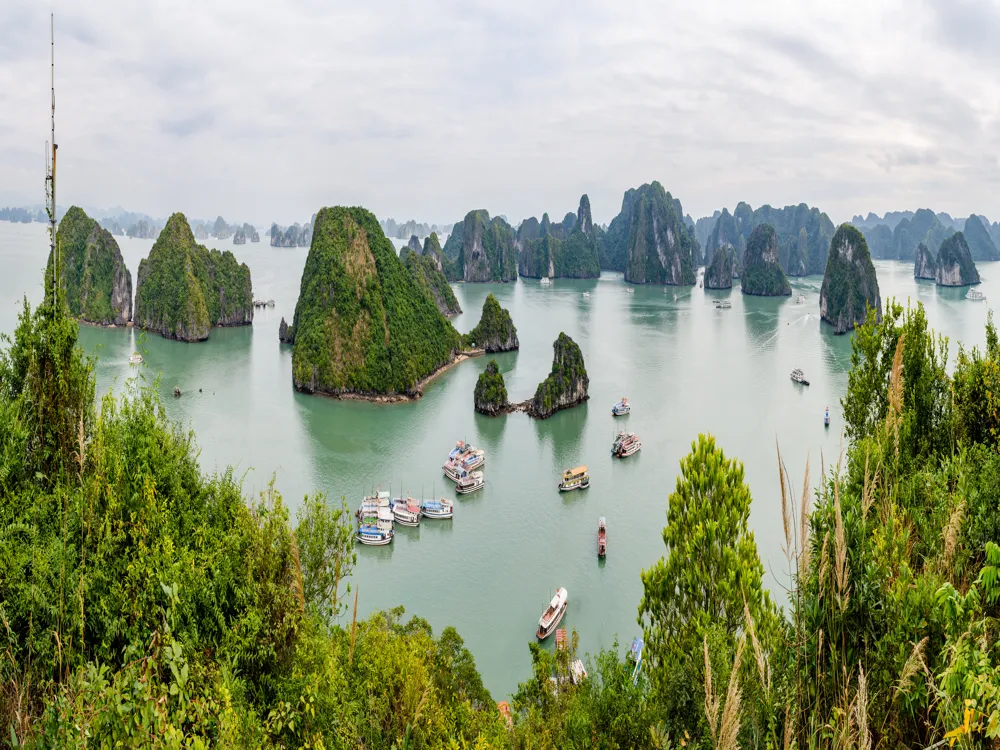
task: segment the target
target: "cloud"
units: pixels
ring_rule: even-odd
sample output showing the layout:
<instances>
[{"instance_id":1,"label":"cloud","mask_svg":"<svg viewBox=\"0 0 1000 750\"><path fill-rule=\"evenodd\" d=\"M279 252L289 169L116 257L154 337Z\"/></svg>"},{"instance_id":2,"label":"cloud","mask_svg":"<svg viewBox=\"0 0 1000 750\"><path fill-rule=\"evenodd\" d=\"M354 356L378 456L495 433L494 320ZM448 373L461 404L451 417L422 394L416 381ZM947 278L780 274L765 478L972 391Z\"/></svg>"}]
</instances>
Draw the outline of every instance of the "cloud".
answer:
<instances>
[{"instance_id":1,"label":"cloud","mask_svg":"<svg viewBox=\"0 0 1000 750\"><path fill-rule=\"evenodd\" d=\"M994 77L998 5L984 2L811 2L714 0L691 4L628 0L613 4L586 0L571 5L531 1L441 0L418 4L397 0L360 2L297 0L277 6L257 0L94 0L88 3L55 0L60 193L68 202L125 207L160 217L181 209L189 215L285 224L305 220L324 203L364 204L380 215L449 223L480 206L513 218L574 210L582 193L589 193L597 221L608 222L618 211L624 190L657 178L695 217L738 202L819 205L837 222L854 214L927 205L959 216L994 205L998 166L988 155L1000 152L1000 82ZM7 0L0 7L0 183L6 200L39 203L41 181L32 173L48 133L48 9L31 0Z\"/></svg>"}]
</instances>

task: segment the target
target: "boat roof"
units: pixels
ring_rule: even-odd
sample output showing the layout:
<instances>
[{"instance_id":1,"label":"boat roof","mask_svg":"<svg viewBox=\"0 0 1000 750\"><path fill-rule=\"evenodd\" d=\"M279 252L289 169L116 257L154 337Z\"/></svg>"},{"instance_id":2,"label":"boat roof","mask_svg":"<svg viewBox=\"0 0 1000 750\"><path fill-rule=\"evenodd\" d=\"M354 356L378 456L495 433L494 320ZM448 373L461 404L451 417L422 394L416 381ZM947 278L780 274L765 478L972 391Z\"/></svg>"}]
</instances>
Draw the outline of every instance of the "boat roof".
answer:
<instances>
[{"instance_id":1,"label":"boat roof","mask_svg":"<svg viewBox=\"0 0 1000 750\"><path fill-rule=\"evenodd\" d=\"M379 520L392 520L393 517L392 512L389 508L383 507L379 507L378 512L378 516Z\"/></svg>"},{"instance_id":2,"label":"boat roof","mask_svg":"<svg viewBox=\"0 0 1000 750\"><path fill-rule=\"evenodd\" d=\"M578 474L582 474L587 473L588 469L587 465L583 465L564 471L564 476L570 476Z\"/></svg>"}]
</instances>

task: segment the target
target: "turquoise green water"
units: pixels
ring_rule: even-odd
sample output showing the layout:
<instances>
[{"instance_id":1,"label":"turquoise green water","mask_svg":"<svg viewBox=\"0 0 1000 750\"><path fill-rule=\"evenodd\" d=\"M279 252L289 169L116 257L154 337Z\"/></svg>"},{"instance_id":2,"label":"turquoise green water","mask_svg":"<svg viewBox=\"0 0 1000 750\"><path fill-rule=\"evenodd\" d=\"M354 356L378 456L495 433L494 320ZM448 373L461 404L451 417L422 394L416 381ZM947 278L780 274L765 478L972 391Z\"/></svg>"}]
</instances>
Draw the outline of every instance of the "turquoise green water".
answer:
<instances>
[{"instance_id":1,"label":"turquoise green water","mask_svg":"<svg viewBox=\"0 0 1000 750\"><path fill-rule=\"evenodd\" d=\"M359 613L401 604L439 629L454 624L475 656L488 688L500 699L530 673L529 642L542 609L559 585L568 588L570 603L564 625L578 630L582 648L591 651L636 636L641 572L665 552L661 534L680 459L699 432L711 432L728 453L742 459L754 498L751 521L770 584L779 602L785 577L775 443L777 438L794 479L800 484L808 453L815 479L823 453L828 464L836 460L840 442L840 406L850 359L850 338L833 336L818 320L819 276L791 282L808 300L752 298L694 288L638 287L629 295L619 275L592 281L557 281L548 289L531 280L504 285L455 285L464 314L454 321L462 332L475 326L484 297L491 291L511 311L521 342L521 351L497 356L512 400L527 398L550 369L553 339L563 330L581 344L590 377L590 402L538 423L519 413L492 420L473 413L472 392L486 358L463 362L432 383L418 402L390 406L297 395L291 385L291 349L278 345L277 328L282 315L291 320L307 250L221 244L251 266L255 297L275 298L276 308L257 313L253 327L214 330L208 343L187 344L146 337L144 377L158 378L169 416L196 430L204 471L235 465L248 493L258 492L273 476L293 508L304 493L319 489L355 504L374 485L415 494L456 496L439 468L456 439L467 439L487 451L485 490L459 500L454 520L400 529L390 548L359 548L354 584L360 586ZM876 263L882 294L921 300L932 325L955 341L981 344L988 304L963 301L964 290L943 290L928 282L915 282L909 264ZM37 302L47 247L44 226L0 223L0 331L12 330L21 294ZM98 392L122 386L138 336L131 329L109 330L81 327L80 343L97 357ZM609 452L615 429L625 425L642 436L643 451L624 461L612 461ZM591 466L591 489L562 495L555 488L562 470L583 462ZM123 239L119 243L132 274L153 241ZM992 301L1000 292L1000 265L981 263L982 290ZM602 514L608 521L609 553L603 564L596 559L596 524ZM634 406L631 416L615 421L609 407L624 394ZM787 375L801 366L812 386L795 386ZM730 297L732 310L716 310L712 298ZM824 430L821 414L830 405L833 427ZM176 384L184 393L178 400L169 395Z\"/></svg>"}]
</instances>

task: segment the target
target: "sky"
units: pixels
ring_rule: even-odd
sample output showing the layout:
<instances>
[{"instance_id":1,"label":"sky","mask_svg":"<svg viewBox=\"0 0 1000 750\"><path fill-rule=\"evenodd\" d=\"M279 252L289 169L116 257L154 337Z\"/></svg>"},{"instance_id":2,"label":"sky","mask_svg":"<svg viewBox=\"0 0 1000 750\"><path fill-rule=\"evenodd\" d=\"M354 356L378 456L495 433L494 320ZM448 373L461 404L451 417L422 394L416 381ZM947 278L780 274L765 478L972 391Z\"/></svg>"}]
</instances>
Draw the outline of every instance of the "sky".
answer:
<instances>
[{"instance_id":1,"label":"sky","mask_svg":"<svg viewBox=\"0 0 1000 750\"><path fill-rule=\"evenodd\" d=\"M59 204L132 209L162 218L179 209L190 217L286 224L305 221L323 205L364 205L381 218L449 223L480 207L515 221L547 211L555 218L576 210L581 193L589 194L596 222L608 223L619 211L624 190L658 179L695 219L738 202L817 205L838 223L858 214L922 208L1000 218L1000 0L768 0L764 1L574 0L437 1L247 0L4 0L0 5L0 205L43 203L43 149L49 133L49 11L55 11Z\"/></svg>"}]
</instances>

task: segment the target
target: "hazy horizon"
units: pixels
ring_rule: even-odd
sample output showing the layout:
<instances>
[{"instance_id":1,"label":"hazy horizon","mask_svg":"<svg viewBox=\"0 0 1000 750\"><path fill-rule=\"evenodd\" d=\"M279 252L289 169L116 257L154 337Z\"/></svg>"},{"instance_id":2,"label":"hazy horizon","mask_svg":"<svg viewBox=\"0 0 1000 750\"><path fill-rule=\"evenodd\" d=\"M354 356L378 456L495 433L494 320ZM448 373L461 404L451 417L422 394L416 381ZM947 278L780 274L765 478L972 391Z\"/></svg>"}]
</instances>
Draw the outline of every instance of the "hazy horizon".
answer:
<instances>
[{"instance_id":1,"label":"hazy horizon","mask_svg":"<svg viewBox=\"0 0 1000 750\"><path fill-rule=\"evenodd\" d=\"M996 196L1000 175L1000 86L991 70L1000 57L1000 3L990 0L862 3L718 2L676 7L651 2L577 3L570 14L557 5L439 2L429 11L396 0L359 6L301 1L275 12L269 5L229 2L136 4L113 0L85 4L7 0L0 16L0 205L29 205L43 202L42 165L49 118L49 10L55 11L59 204L124 208L159 218L174 212L264 225L303 222L324 205L364 205L382 219L449 224L476 207L517 220L547 212L555 220L576 209L581 193L589 194L595 221L607 224L618 212L624 190L658 179L695 219L744 200L753 206L809 203L840 223L860 214L928 208L960 217L975 213L1000 219Z\"/></svg>"}]
</instances>

